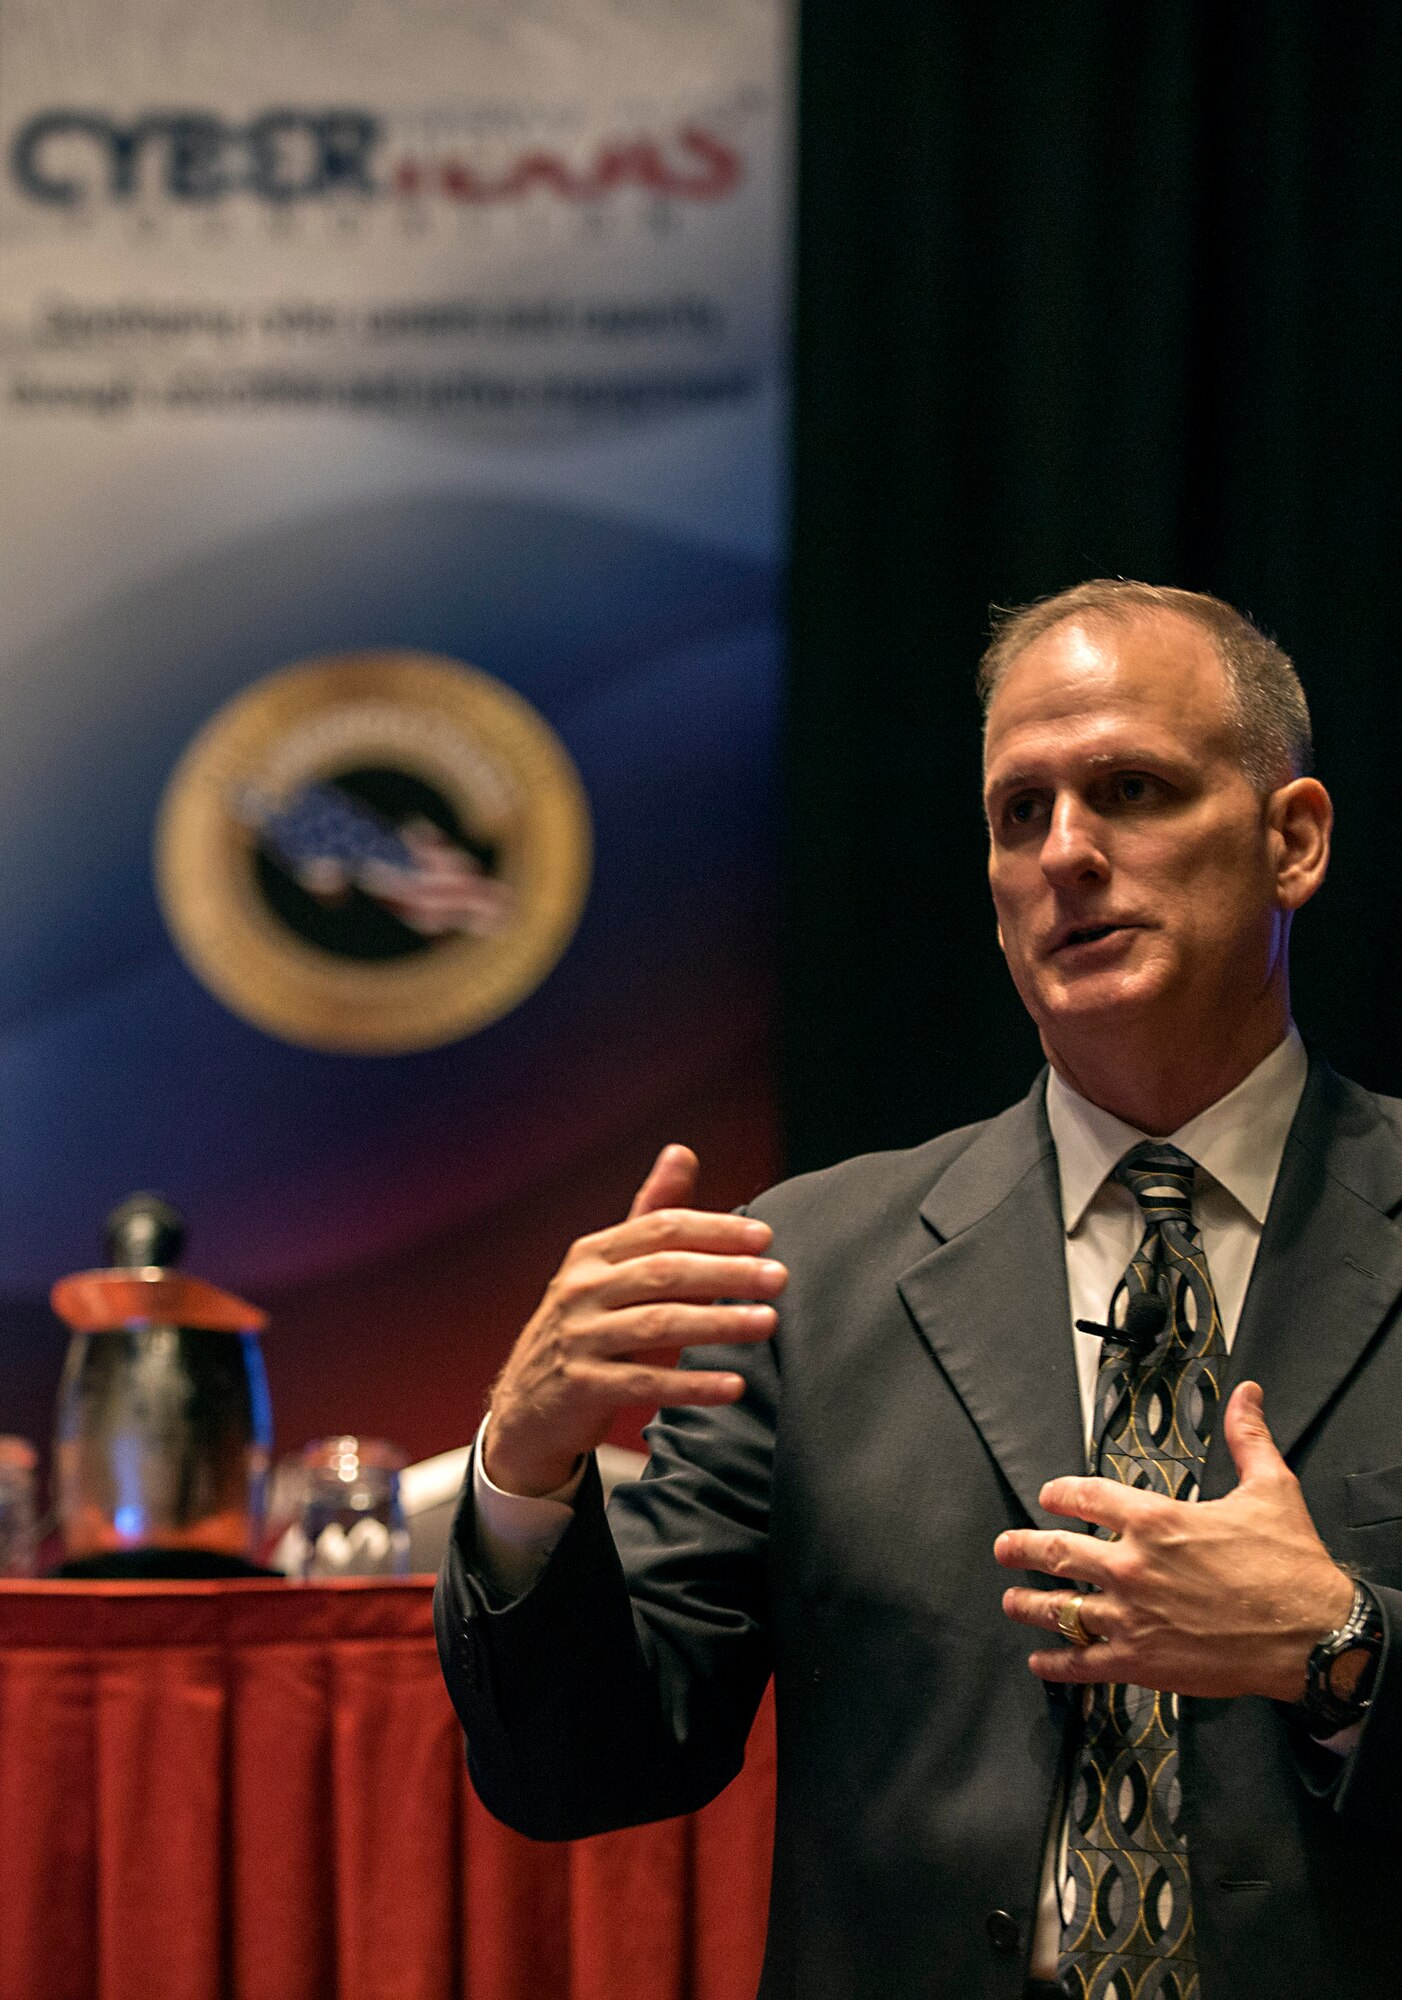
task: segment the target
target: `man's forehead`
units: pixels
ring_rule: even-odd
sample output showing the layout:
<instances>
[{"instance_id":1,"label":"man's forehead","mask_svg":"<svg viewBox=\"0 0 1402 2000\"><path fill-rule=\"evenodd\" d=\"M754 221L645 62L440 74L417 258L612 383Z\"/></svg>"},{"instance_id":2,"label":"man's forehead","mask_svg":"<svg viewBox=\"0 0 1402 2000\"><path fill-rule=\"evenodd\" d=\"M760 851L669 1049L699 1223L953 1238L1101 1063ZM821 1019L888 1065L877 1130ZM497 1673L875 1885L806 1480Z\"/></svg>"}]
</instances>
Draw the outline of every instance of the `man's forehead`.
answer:
<instances>
[{"instance_id":1,"label":"man's forehead","mask_svg":"<svg viewBox=\"0 0 1402 2000\"><path fill-rule=\"evenodd\" d=\"M1225 669L1211 635L1195 621L1178 612L1153 609L1118 617L1075 614L1038 635L1008 666L991 699L984 734L985 767L997 755L1002 740L1038 726L1074 724L1078 730L1110 730L1136 721L1144 730L1177 738L1215 735L1231 726L1230 693Z\"/></svg>"},{"instance_id":2,"label":"man's forehead","mask_svg":"<svg viewBox=\"0 0 1402 2000\"><path fill-rule=\"evenodd\" d=\"M1010 661L995 692L994 701L1018 679L1055 670L1072 677L1099 677L1117 668L1141 668L1150 679L1172 679L1204 672L1212 680L1225 680L1225 672L1214 636L1199 620L1176 608L1133 606L1111 611L1094 609L1069 613L1035 637Z\"/></svg>"}]
</instances>

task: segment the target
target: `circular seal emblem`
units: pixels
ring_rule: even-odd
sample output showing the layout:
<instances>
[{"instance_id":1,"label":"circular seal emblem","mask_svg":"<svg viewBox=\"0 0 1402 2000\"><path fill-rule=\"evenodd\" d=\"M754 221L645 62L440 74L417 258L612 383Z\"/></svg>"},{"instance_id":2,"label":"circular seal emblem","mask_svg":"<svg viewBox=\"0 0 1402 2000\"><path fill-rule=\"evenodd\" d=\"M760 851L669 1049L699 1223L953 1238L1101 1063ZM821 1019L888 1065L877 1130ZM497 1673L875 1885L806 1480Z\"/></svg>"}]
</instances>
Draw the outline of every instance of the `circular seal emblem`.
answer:
<instances>
[{"instance_id":1,"label":"circular seal emblem","mask_svg":"<svg viewBox=\"0 0 1402 2000\"><path fill-rule=\"evenodd\" d=\"M487 1025L529 996L556 964L576 930L590 879L591 827L583 787L563 744L529 704L502 683L459 662L409 651L373 651L313 659L275 673L244 691L210 719L176 766L159 811L154 848L158 896L173 939L192 972L233 1012L280 1039L333 1053L394 1054L440 1046Z\"/></svg>"}]
</instances>

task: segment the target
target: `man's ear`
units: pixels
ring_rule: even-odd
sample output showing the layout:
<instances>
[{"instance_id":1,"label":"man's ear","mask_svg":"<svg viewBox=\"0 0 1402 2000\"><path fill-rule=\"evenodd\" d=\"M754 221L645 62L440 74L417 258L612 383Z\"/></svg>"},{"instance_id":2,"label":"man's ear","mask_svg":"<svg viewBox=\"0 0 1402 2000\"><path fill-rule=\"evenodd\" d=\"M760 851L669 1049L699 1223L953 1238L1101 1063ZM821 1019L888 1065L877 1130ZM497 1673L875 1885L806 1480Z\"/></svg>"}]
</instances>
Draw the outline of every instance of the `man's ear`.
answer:
<instances>
[{"instance_id":1,"label":"man's ear","mask_svg":"<svg viewBox=\"0 0 1402 2000\"><path fill-rule=\"evenodd\" d=\"M1323 784L1311 777L1300 777L1278 788L1266 801L1267 822L1271 837L1278 907L1287 911L1297 910L1310 900L1323 883L1329 863L1333 815L1332 802Z\"/></svg>"}]
</instances>

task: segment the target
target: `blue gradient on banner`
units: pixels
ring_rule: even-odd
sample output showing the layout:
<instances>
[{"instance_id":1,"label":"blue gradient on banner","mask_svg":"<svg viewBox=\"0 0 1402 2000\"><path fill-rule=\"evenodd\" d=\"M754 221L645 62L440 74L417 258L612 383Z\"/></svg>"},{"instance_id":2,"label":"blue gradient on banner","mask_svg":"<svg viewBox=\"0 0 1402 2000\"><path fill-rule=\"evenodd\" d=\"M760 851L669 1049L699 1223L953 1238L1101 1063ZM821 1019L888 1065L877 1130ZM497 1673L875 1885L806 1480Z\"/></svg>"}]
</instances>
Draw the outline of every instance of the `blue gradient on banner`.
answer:
<instances>
[{"instance_id":1,"label":"blue gradient on banner","mask_svg":"<svg viewBox=\"0 0 1402 2000\"><path fill-rule=\"evenodd\" d=\"M572 1130L617 1127L652 1092L703 1077L765 1032L770 994L778 615L774 569L629 523L524 501L433 496L363 504L231 546L123 594L11 667L10 832L0 934L0 1296L33 1298L61 1271L92 1261L104 1208L135 1185L158 1185L190 1214L202 1270L257 1291L373 1256L526 1187L570 1146ZM320 1055L276 1042L229 1015L176 959L153 898L150 851L153 818L172 766L210 713L261 676L311 656L380 646L417 648L468 661L516 688L549 720L576 760L595 816L597 873L581 929L560 967L517 1012L471 1039L422 1056L368 1059Z\"/></svg>"}]
</instances>

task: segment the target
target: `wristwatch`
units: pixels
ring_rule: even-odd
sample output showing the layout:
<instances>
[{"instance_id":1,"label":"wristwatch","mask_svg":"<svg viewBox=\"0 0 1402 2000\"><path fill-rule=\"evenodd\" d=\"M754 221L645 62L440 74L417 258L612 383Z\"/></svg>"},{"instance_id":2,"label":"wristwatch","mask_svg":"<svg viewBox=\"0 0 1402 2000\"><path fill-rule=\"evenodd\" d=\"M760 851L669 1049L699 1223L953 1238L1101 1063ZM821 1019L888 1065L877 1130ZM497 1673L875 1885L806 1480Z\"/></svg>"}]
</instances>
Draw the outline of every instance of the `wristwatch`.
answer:
<instances>
[{"instance_id":1,"label":"wristwatch","mask_svg":"<svg viewBox=\"0 0 1402 2000\"><path fill-rule=\"evenodd\" d=\"M1373 1593L1363 1582L1355 1582L1354 1601L1345 1624L1323 1636L1310 1653L1306 1668L1306 1688L1296 1710L1311 1735L1323 1739L1361 1721L1371 1703L1373 1686L1385 1639L1382 1614Z\"/></svg>"}]
</instances>

